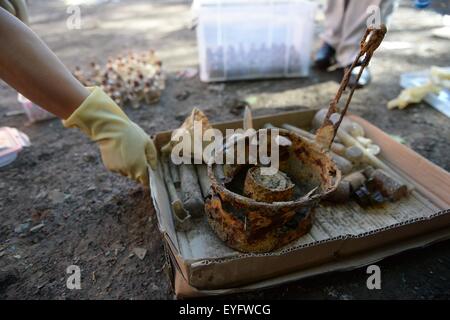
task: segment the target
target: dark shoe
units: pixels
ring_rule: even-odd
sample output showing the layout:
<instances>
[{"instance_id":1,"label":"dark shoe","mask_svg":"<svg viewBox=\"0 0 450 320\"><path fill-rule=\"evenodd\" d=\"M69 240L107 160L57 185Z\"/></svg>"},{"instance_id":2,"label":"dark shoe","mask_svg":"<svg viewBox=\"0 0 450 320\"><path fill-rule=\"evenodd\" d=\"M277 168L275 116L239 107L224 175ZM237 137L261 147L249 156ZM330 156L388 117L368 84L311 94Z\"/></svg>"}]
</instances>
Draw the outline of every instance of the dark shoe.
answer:
<instances>
[{"instance_id":1,"label":"dark shoe","mask_svg":"<svg viewBox=\"0 0 450 320\"><path fill-rule=\"evenodd\" d=\"M329 67L336 63L335 56L335 49L328 44L327 43L323 43L323 44L317 52L315 56L314 67L317 69L321 70L325 70Z\"/></svg>"},{"instance_id":2,"label":"dark shoe","mask_svg":"<svg viewBox=\"0 0 450 320\"><path fill-rule=\"evenodd\" d=\"M368 85L371 81L371 75L370 71L367 66L363 71L360 78L359 77L359 81L356 80L361 68L360 66L356 66L352 71L350 77L348 86L351 88L356 87L356 89L362 88Z\"/></svg>"}]
</instances>

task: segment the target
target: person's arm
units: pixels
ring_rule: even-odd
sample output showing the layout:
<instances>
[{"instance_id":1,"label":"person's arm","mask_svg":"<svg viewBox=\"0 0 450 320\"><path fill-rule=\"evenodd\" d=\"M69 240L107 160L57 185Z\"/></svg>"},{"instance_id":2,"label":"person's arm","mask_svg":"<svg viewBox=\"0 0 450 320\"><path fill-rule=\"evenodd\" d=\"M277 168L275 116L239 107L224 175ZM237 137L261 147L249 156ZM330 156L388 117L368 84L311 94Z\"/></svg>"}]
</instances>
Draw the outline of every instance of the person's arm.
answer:
<instances>
[{"instance_id":1,"label":"person's arm","mask_svg":"<svg viewBox=\"0 0 450 320\"><path fill-rule=\"evenodd\" d=\"M120 107L99 87L87 88L83 87L47 46L23 23L0 7L0 77L19 92L30 100L63 119L64 127L78 128L98 144L104 165L111 171L124 175L147 186L149 182L148 165L156 170L157 160L157 153L154 143L146 133L140 127L130 120Z\"/></svg>"},{"instance_id":2,"label":"person's arm","mask_svg":"<svg viewBox=\"0 0 450 320\"><path fill-rule=\"evenodd\" d=\"M42 42L34 32L18 19L0 7L0 77L7 83L27 98L61 118L66 119L76 110L89 95L89 91L81 85L50 49Z\"/></svg>"}]
</instances>

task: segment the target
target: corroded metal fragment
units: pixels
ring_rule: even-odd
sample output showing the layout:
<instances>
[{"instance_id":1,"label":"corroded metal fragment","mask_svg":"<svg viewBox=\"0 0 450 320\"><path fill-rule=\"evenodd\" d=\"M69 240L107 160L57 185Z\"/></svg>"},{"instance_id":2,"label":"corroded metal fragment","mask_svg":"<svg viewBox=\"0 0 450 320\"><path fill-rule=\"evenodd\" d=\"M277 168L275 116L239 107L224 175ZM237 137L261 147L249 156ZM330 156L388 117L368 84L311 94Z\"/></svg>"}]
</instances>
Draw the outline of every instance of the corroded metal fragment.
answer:
<instances>
[{"instance_id":1,"label":"corroded metal fragment","mask_svg":"<svg viewBox=\"0 0 450 320\"><path fill-rule=\"evenodd\" d=\"M293 198L295 186L287 175L280 171L273 175L261 175L261 167L253 167L247 171L244 187L244 194L249 197L257 201L273 203L272 202L290 201Z\"/></svg>"}]
</instances>

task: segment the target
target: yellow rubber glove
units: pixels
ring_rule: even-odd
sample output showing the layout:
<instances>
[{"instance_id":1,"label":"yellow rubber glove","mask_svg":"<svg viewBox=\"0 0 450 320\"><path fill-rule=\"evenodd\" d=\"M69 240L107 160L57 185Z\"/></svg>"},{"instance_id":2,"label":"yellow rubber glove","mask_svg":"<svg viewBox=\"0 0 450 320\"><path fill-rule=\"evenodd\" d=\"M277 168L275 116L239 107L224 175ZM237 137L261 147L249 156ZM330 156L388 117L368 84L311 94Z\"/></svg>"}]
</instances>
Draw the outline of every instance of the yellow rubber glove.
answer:
<instances>
[{"instance_id":1,"label":"yellow rubber glove","mask_svg":"<svg viewBox=\"0 0 450 320\"><path fill-rule=\"evenodd\" d=\"M92 92L81 105L73 113L67 120L63 121L64 127L77 127L99 145L103 162L107 169L113 172L119 173L143 184L147 187L149 182L148 171L148 164L155 170L157 163L157 153L153 142L150 138L139 126L132 122L115 102L98 87L87 88Z\"/></svg>"},{"instance_id":2,"label":"yellow rubber glove","mask_svg":"<svg viewBox=\"0 0 450 320\"><path fill-rule=\"evenodd\" d=\"M4 8L6 10L26 24L29 24L29 19L27 7L25 0L0 0L0 7Z\"/></svg>"}]
</instances>

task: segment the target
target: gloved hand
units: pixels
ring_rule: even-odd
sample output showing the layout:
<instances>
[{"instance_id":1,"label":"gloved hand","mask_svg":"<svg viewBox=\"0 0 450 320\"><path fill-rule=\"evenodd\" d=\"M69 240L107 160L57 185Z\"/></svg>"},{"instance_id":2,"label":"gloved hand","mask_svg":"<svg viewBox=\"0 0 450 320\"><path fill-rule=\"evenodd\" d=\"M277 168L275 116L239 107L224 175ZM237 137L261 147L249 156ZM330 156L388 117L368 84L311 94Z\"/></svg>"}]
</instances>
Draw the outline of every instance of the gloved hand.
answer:
<instances>
[{"instance_id":1,"label":"gloved hand","mask_svg":"<svg viewBox=\"0 0 450 320\"><path fill-rule=\"evenodd\" d=\"M130 120L122 110L99 87L89 88L91 93L81 105L73 113L68 119L63 121L64 127L77 127L99 145L103 162L107 169L111 171L116 172L135 180L147 186L149 181L148 172L148 164L155 170L157 163L157 152L153 142L150 138L140 127Z\"/></svg>"},{"instance_id":2,"label":"gloved hand","mask_svg":"<svg viewBox=\"0 0 450 320\"><path fill-rule=\"evenodd\" d=\"M0 0L0 6L15 16L19 19L26 24L29 24L29 19L27 7L25 0Z\"/></svg>"}]
</instances>

